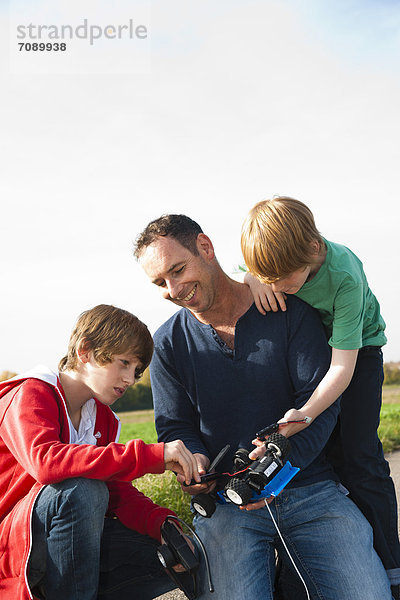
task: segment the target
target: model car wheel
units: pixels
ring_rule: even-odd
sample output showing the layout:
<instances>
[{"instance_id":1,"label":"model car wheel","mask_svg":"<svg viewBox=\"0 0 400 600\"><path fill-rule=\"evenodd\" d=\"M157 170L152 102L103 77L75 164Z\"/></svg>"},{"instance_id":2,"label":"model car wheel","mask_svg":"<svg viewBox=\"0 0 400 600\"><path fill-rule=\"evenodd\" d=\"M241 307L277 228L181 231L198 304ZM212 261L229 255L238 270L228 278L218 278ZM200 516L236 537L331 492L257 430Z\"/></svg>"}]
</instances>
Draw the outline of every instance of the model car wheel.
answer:
<instances>
[{"instance_id":1,"label":"model car wheel","mask_svg":"<svg viewBox=\"0 0 400 600\"><path fill-rule=\"evenodd\" d=\"M239 448L236 452L234 456L234 466L236 471L242 470L243 469L253 462L249 457L249 450L248 450L244 448Z\"/></svg>"},{"instance_id":2,"label":"model car wheel","mask_svg":"<svg viewBox=\"0 0 400 600\"><path fill-rule=\"evenodd\" d=\"M225 493L231 502L237 505L244 505L248 504L252 496L252 491L250 487L243 481L237 478L232 478L228 484L225 489Z\"/></svg>"},{"instance_id":3,"label":"model car wheel","mask_svg":"<svg viewBox=\"0 0 400 600\"><path fill-rule=\"evenodd\" d=\"M285 460L290 451L291 447L289 440L284 436L278 433L273 433L266 441L266 446L283 461Z\"/></svg>"},{"instance_id":4,"label":"model car wheel","mask_svg":"<svg viewBox=\"0 0 400 600\"><path fill-rule=\"evenodd\" d=\"M176 560L171 550L167 547L169 546L162 544L164 545L160 546L157 550L157 553L159 560L164 568L169 569L167 568L171 568L176 564Z\"/></svg>"},{"instance_id":5,"label":"model car wheel","mask_svg":"<svg viewBox=\"0 0 400 600\"><path fill-rule=\"evenodd\" d=\"M192 508L201 516L207 518L211 517L215 511L216 507L216 503L214 499L209 494L203 493L197 495L192 499L191 504Z\"/></svg>"}]
</instances>

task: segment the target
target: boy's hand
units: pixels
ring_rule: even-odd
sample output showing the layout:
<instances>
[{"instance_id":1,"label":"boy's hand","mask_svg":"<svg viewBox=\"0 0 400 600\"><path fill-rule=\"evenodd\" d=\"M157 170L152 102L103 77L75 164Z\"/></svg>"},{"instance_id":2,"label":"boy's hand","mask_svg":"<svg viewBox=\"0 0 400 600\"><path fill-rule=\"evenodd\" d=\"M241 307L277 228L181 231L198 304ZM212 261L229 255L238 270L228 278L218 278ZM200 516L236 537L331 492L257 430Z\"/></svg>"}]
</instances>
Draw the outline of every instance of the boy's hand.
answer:
<instances>
[{"instance_id":1,"label":"boy's hand","mask_svg":"<svg viewBox=\"0 0 400 600\"><path fill-rule=\"evenodd\" d=\"M249 273L246 273L244 277L244 283L249 286L257 308L261 314L265 314L270 311L277 312L279 308L283 311L286 311L286 306L285 302L286 296L284 293L278 292L274 293L270 285L261 283L258 279Z\"/></svg>"},{"instance_id":2,"label":"boy's hand","mask_svg":"<svg viewBox=\"0 0 400 600\"><path fill-rule=\"evenodd\" d=\"M200 482L200 475L198 469L198 463L194 455L189 451L181 440L177 440L172 442L168 442L164 444L164 458L165 468L182 475L182 481L186 481L186 483L190 483L193 478L196 481Z\"/></svg>"},{"instance_id":3,"label":"boy's hand","mask_svg":"<svg viewBox=\"0 0 400 600\"><path fill-rule=\"evenodd\" d=\"M294 423L282 424L279 428L279 432L286 437L289 437L301 431L307 427L311 423L307 422L300 422L298 423ZM291 409L285 413L282 419L279 420L278 423L282 423L286 421L300 421L304 420L307 415L306 413L302 412L302 410Z\"/></svg>"},{"instance_id":4,"label":"boy's hand","mask_svg":"<svg viewBox=\"0 0 400 600\"><path fill-rule=\"evenodd\" d=\"M177 480L181 485L182 491L183 491L192 495L196 495L200 493L206 493L210 491L215 485L214 481L210 482L200 483L197 485L187 486L189 485L182 485L185 480L183 476L178 474L177 476ZM197 468L199 475L203 475L207 473L207 470L210 464L209 458L199 453L195 453L194 456L196 460L197 464Z\"/></svg>"},{"instance_id":5,"label":"boy's hand","mask_svg":"<svg viewBox=\"0 0 400 600\"><path fill-rule=\"evenodd\" d=\"M262 457L266 453L266 449L265 442L257 438L256 438L252 440L252 444L258 447L256 447L256 448L249 453L249 457L251 460L255 460L258 458Z\"/></svg>"}]
</instances>

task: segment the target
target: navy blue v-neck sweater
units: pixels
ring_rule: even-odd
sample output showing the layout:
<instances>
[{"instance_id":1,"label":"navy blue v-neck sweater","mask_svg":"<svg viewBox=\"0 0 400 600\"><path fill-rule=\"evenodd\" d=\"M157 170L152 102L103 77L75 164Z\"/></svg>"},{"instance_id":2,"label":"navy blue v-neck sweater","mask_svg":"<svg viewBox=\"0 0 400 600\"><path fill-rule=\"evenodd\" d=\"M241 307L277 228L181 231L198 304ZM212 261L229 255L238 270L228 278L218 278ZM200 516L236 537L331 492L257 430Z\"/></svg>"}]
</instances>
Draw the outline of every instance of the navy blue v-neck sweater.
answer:
<instances>
[{"instance_id":1,"label":"navy blue v-neck sweater","mask_svg":"<svg viewBox=\"0 0 400 600\"><path fill-rule=\"evenodd\" d=\"M330 351L318 314L310 306L290 295L287 299L287 311L261 315L254 304L238 319L235 330L235 347L233 351L221 340L211 325L201 324L188 309L181 309L160 327L154 336L155 350L151 366L151 377L156 423L159 440L164 442L181 439L191 451L205 454L212 460L227 442L231 445L230 452L218 468L231 471L233 454L238 447L252 448L251 440L260 429L280 419L289 408L299 408L306 402L325 374L330 365ZM337 401L316 419L308 428L290 438L292 449L289 459L293 465L300 467L301 471L289 485L295 487L329 479L338 480L322 451L335 424L340 407Z\"/></svg>"}]
</instances>

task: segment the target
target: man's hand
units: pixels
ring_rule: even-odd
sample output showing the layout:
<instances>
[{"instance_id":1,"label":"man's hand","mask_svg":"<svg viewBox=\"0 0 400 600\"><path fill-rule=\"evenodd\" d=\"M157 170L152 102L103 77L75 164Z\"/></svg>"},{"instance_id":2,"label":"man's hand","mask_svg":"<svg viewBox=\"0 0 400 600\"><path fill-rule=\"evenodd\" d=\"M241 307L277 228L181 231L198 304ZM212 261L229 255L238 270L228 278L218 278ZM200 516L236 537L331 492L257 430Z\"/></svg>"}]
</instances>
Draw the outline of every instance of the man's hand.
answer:
<instances>
[{"instance_id":1,"label":"man's hand","mask_svg":"<svg viewBox=\"0 0 400 600\"><path fill-rule=\"evenodd\" d=\"M270 311L277 312L279 308L283 311L286 311L286 294L279 292L274 293L270 285L261 283L257 278L249 273L245 274L243 282L249 286L257 308L261 314L265 314Z\"/></svg>"},{"instance_id":2,"label":"man's hand","mask_svg":"<svg viewBox=\"0 0 400 600\"><path fill-rule=\"evenodd\" d=\"M215 482L210 482L200 483L196 485L188 486L184 486L183 483L185 480L182 476L178 474L177 477L178 482L180 483L183 491L188 493L191 495L196 495L200 493L206 493L210 491L215 486ZM197 463L197 470L199 475L203 475L207 473L207 470L210 464L209 458L204 455L196 452L193 456L194 456Z\"/></svg>"},{"instance_id":3,"label":"man's hand","mask_svg":"<svg viewBox=\"0 0 400 600\"><path fill-rule=\"evenodd\" d=\"M200 482L200 474L198 470L198 462L193 454L189 451L181 440L177 440L172 442L168 442L164 444L164 458L165 468L180 474L182 483L184 481L189 484L193 478L196 481Z\"/></svg>"},{"instance_id":4,"label":"man's hand","mask_svg":"<svg viewBox=\"0 0 400 600\"><path fill-rule=\"evenodd\" d=\"M266 503L269 504L273 501L274 498L275 497L271 496L267 498L264 498L256 502L253 502L246 505L240 506L240 510L250 511L255 510L257 510L266 506Z\"/></svg>"}]
</instances>

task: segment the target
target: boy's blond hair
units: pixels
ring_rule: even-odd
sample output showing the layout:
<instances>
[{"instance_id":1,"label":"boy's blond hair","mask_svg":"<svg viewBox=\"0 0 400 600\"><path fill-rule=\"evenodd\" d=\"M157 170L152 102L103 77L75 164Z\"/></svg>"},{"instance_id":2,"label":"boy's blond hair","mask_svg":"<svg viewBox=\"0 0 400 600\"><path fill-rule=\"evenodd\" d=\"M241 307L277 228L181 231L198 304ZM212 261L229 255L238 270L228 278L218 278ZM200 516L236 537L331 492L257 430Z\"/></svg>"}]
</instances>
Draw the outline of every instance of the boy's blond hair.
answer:
<instances>
[{"instance_id":1,"label":"boy's blond hair","mask_svg":"<svg viewBox=\"0 0 400 600\"><path fill-rule=\"evenodd\" d=\"M258 203L251 209L242 226L241 245L244 260L250 272L266 283L272 283L309 264L312 252L311 242L315 240L322 246L323 240L315 225L313 214L307 206L298 200L288 197L277 197L270 200L265 200Z\"/></svg>"},{"instance_id":2,"label":"boy's blond hair","mask_svg":"<svg viewBox=\"0 0 400 600\"><path fill-rule=\"evenodd\" d=\"M82 313L79 317L71 335L67 355L63 357L59 363L59 371L76 370L78 363L77 352L79 348L92 351L94 358L98 364L103 366L112 361L113 356L121 354L128 354L136 357L140 360L141 368L137 374L138 378L151 361L153 350L153 341L146 325L135 316L127 311L110 305L101 304Z\"/></svg>"}]
</instances>

